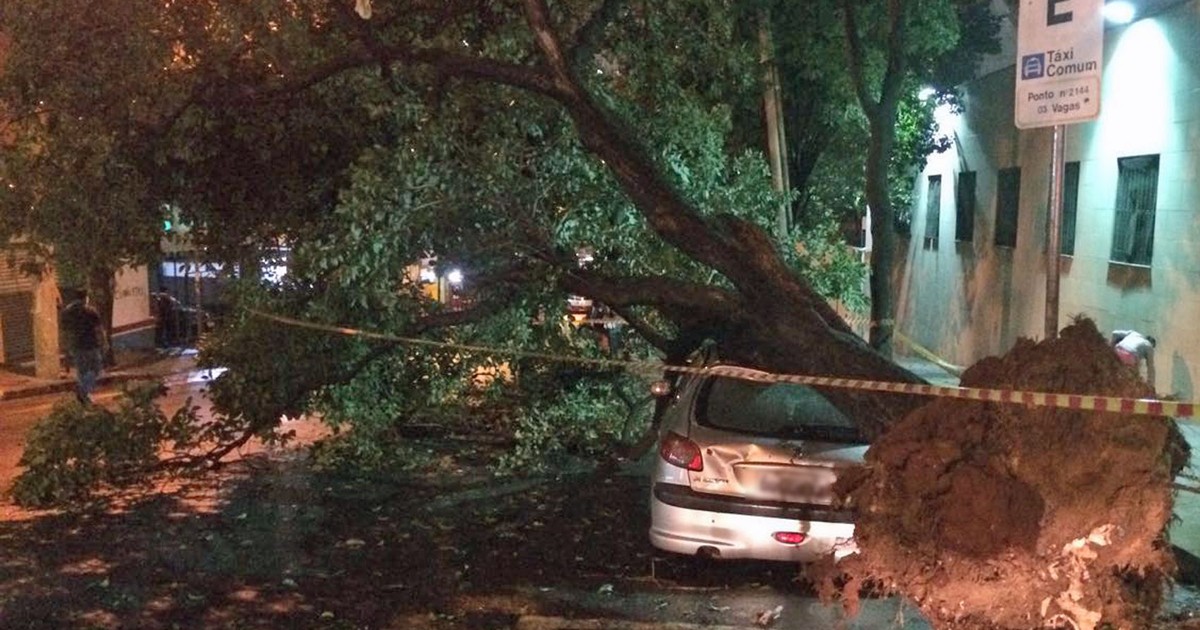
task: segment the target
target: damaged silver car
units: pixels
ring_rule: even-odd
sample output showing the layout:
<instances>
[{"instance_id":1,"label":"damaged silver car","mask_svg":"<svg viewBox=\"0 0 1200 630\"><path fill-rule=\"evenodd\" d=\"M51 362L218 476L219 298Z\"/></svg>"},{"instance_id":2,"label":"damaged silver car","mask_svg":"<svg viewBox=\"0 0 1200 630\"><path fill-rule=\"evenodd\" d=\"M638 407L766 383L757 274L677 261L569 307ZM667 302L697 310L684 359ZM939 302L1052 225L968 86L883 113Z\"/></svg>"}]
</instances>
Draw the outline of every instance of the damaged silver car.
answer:
<instances>
[{"instance_id":1,"label":"damaged silver car","mask_svg":"<svg viewBox=\"0 0 1200 630\"><path fill-rule=\"evenodd\" d=\"M790 383L764 383L712 375L695 375L682 378L661 416L659 450L652 478L650 540L655 547L668 552L712 558L812 562L832 554L836 559L855 552L853 511L839 505L832 488L840 473L861 465L868 444L859 426L834 406L818 389Z\"/></svg>"}]
</instances>

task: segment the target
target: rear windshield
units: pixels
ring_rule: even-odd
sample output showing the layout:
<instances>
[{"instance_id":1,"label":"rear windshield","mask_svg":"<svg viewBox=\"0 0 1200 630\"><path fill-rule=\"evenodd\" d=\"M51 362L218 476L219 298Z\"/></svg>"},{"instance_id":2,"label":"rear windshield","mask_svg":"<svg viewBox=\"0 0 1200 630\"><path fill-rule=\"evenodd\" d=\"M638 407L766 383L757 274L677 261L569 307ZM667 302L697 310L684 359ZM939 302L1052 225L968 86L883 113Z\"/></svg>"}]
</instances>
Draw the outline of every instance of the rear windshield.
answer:
<instances>
[{"instance_id":1,"label":"rear windshield","mask_svg":"<svg viewBox=\"0 0 1200 630\"><path fill-rule=\"evenodd\" d=\"M743 433L790 439L802 439L857 443L866 443L861 430L852 420L836 408L819 391L807 386L788 383L768 384L730 378L712 378L703 387L698 402L698 421L704 426Z\"/></svg>"}]
</instances>

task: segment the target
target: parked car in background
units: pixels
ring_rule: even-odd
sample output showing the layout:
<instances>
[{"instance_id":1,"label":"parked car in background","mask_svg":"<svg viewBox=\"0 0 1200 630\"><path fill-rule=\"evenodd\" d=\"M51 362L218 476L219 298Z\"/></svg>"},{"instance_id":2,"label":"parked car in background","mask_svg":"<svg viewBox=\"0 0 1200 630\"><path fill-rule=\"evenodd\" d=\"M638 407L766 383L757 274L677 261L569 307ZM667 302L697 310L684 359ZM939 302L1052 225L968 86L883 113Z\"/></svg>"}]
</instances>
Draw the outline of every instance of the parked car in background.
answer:
<instances>
[{"instance_id":1,"label":"parked car in background","mask_svg":"<svg viewBox=\"0 0 1200 630\"><path fill-rule=\"evenodd\" d=\"M848 469L861 466L868 443L858 425L839 410L816 388L788 383L770 384L710 375L682 376L661 416L659 451L652 475L650 541L663 551L709 558L811 562L832 554L839 558L854 552L854 511L840 505L832 490L836 479Z\"/></svg>"}]
</instances>

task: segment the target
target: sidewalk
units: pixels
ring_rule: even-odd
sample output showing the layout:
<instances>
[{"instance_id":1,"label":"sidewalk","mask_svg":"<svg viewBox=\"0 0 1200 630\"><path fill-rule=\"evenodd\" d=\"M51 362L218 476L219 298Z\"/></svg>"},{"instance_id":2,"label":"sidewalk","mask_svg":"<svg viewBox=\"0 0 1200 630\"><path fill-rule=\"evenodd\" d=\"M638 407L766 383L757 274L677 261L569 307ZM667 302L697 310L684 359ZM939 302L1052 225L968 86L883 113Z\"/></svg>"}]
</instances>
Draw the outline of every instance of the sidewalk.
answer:
<instances>
[{"instance_id":1,"label":"sidewalk","mask_svg":"<svg viewBox=\"0 0 1200 630\"><path fill-rule=\"evenodd\" d=\"M912 372L932 385L945 386L959 386L959 377L947 371L933 362L918 355L897 355L893 356L896 363Z\"/></svg>"},{"instance_id":2,"label":"sidewalk","mask_svg":"<svg viewBox=\"0 0 1200 630\"><path fill-rule=\"evenodd\" d=\"M117 366L107 370L101 375L98 384L103 386L132 380L158 378L195 369L196 353L195 349L174 348L135 353L118 353ZM43 379L0 367L0 401L10 400L72 390L75 385L73 374L64 371L57 379Z\"/></svg>"}]
</instances>

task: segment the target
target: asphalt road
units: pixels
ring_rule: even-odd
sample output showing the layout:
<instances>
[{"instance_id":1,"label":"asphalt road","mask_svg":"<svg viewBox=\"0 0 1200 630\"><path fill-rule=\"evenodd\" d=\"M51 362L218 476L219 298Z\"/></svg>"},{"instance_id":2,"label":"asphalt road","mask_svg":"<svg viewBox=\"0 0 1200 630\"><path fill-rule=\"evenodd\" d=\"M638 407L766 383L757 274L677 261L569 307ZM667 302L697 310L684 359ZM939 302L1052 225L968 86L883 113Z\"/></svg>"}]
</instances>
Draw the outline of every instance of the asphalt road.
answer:
<instances>
[{"instance_id":1,"label":"asphalt road","mask_svg":"<svg viewBox=\"0 0 1200 630\"><path fill-rule=\"evenodd\" d=\"M823 605L773 575L767 567L744 566L738 567L707 567L708 571L723 574L726 579L678 580L673 587L669 579L664 583L647 583L635 588L608 585L597 588L571 587L549 578L544 585L524 587L533 598L550 603L556 610L570 610L577 620L597 620L601 627L613 620L641 620L651 627L661 624L665 627L701 627L715 624L751 628L754 620L766 611L779 610L779 616L771 627L787 629L856 628L893 628L907 630L923 630L929 627L916 611L894 598L865 601L860 615L854 619L844 619L838 607ZM7 488L15 477L28 430L56 404L72 399L70 391L50 395L0 402L0 488ZM165 412L170 413L182 406L190 395L203 414L209 413L209 405L202 395L206 379L202 371L174 375L168 379L168 393L161 402ZM1181 586L1172 593L1170 609L1180 609L1195 605L1196 594L1190 589ZM116 388L104 388L93 397L98 404L112 405L120 394ZM559 619L543 620L555 627ZM632 471L639 477L644 477L644 471ZM543 626L526 625L531 629Z\"/></svg>"},{"instance_id":2,"label":"asphalt road","mask_svg":"<svg viewBox=\"0 0 1200 630\"><path fill-rule=\"evenodd\" d=\"M837 607L824 606L787 585L790 572L777 566L742 563L738 566L709 567L729 580L721 587L696 587L684 580L676 586L648 585L626 592L607 593L559 584L532 589L536 598L551 602L559 609L573 609L583 618L599 619L602 626L619 619L642 619L649 627L721 624L750 624L759 615L779 607L779 617L772 626L779 628L902 628L906 630L923 630L928 627L913 610L892 599L865 602L863 613L855 620L844 620ZM70 391L53 394L0 402L0 488L7 488L19 471L17 467L29 430L57 404L70 401L73 395ZM200 406L202 415L209 413L209 404L202 394L206 378L202 372L193 372L168 378L168 394L160 401L164 411L170 414L183 405L189 396ZM117 387L107 387L92 396L96 404L113 405L120 394ZM780 582L770 587L763 580ZM737 578L744 573L744 581Z\"/></svg>"}]
</instances>

